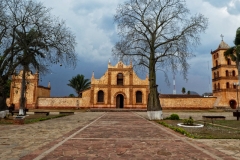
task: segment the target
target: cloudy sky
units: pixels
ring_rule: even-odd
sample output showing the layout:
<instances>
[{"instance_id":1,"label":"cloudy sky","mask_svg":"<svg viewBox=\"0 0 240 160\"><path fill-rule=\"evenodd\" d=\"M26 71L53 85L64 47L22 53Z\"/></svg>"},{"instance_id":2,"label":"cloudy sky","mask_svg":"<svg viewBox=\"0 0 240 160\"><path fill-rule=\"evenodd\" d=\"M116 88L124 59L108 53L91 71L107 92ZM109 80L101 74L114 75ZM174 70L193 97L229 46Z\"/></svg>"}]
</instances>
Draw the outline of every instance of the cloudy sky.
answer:
<instances>
[{"instance_id":1,"label":"cloudy sky","mask_svg":"<svg viewBox=\"0 0 240 160\"><path fill-rule=\"evenodd\" d=\"M78 63L76 69L57 66L53 66L51 74L41 77L42 81L39 83L44 86L47 86L48 82L51 81L51 96L67 96L71 93L75 91L67 85L70 79L78 74L82 74L90 80L93 70L95 74L95 78L99 78L106 72L109 58L114 66L116 63L112 56L112 49L118 38L116 31L116 25L113 21L113 16L115 13L117 5L123 2L123 0L37 0L42 2L47 8L52 8L51 14L65 20L67 25L75 35L77 42L76 51L78 55ZM211 91L211 58L210 51L216 49L221 41L220 34L224 35L223 40L232 47L236 29L240 26L240 0L186 0L187 6L190 10L192 14L200 13L209 19L209 26L205 33L202 34L201 39L201 45L194 50L195 57L189 60L190 67L188 74L188 81L186 82L181 75L176 75L176 87L177 93L181 93L181 88L184 87L188 90L194 91L200 94ZM169 94L173 93L172 77L172 73L169 73L170 83L169 87L164 81L164 76L161 72L157 72L157 83L159 86L158 90L162 93ZM145 78L146 73L137 73L141 78Z\"/></svg>"}]
</instances>

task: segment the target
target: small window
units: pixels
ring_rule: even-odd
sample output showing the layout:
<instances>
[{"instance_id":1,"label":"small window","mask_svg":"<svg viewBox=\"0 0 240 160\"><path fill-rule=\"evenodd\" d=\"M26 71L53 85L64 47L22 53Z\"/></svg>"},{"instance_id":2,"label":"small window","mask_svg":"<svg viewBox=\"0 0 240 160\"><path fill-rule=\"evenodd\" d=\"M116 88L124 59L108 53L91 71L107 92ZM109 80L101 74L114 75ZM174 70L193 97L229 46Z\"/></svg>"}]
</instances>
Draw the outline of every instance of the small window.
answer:
<instances>
[{"instance_id":1,"label":"small window","mask_svg":"<svg viewBox=\"0 0 240 160\"><path fill-rule=\"evenodd\" d=\"M214 53L214 57L213 55L214 59L216 58Z\"/></svg>"},{"instance_id":2,"label":"small window","mask_svg":"<svg viewBox=\"0 0 240 160\"><path fill-rule=\"evenodd\" d=\"M214 84L214 90L217 90L217 86L218 85Z\"/></svg>"},{"instance_id":3,"label":"small window","mask_svg":"<svg viewBox=\"0 0 240 160\"><path fill-rule=\"evenodd\" d=\"M217 68L218 64L218 61L217 60L215 62Z\"/></svg>"},{"instance_id":4,"label":"small window","mask_svg":"<svg viewBox=\"0 0 240 160\"><path fill-rule=\"evenodd\" d=\"M218 83L218 90L220 90L220 83Z\"/></svg>"},{"instance_id":5,"label":"small window","mask_svg":"<svg viewBox=\"0 0 240 160\"><path fill-rule=\"evenodd\" d=\"M123 75L124 74L121 73L117 74L117 85L123 85Z\"/></svg>"},{"instance_id":6,"label":"small window","mask_svg":"<svg viewBox=\"0 0 240 160\"><path fill-rule=\"evenodd\" d=\"M216 77L216 72L214 72L214 80Z\"/></svg>"},{"instance_id":7,"label":"small window","mask_svg":"<svg viewBox=\"0 0 240 160\"><path fill-rule=\"evenodd\" d=\"M229 81L228 83L227 81L226 86L227 89L231 87L229 87Z\"/></svg>"},{"instance_id":8,"label":"small window","mask_svg":"<svg viewBox=\"0 0 240 160\"><path fill-rule=\"evenodd\" d=\"M231 61L228 57L227 62L228 63L226 64L231 65Z\"/></svg>"},{"instance_id":9,"label":"small window","mask_svg":"<svg viewBox=\"0 0 240 160\"><path fill-rule=\"evenodd\" d=\"M226 71L226 77L230 76L229 75L229 73L227 69Z\"/></svg>"},{"instance_id":10,"label":"small window","mask_svg":"<svg viewBox=\"0 0 240 160\"><path fill-rule=\"evenodd\" d=\"M97 102L104 102L104 93L101 89L99 92L98 90L98 97Z\"/></svg>"},{"instance_id":11,"label":"small window","mask_svg":"<svg viewBox=\"0 0 240 160\"><path fill-rule=\"evenodd\" d=\"M219 56L218 52L216 55L216 58L220 57Z\"/></svg>"},{"instance_id":12,"label":"small window","mask_svg":"<svg viewBox=\"0 0 240 160\"><path fill-rule=\"evenodd\" d=\"M219 77L219 71L217 71L217 77Z\"/></svg>"},{"instance_id":13,"label":"small window","mask_svg":"<svg viewBox=\"0 0 240 160\"><path fill-rule=\"evenodd\" d=\"M136 94L136 103L142 103L142 92L141 91L137 91Z\"/></svg>"},{"instance_id":14,"label":"small window","mask_svg":"<svg viewBox=\"0 0 240 160\"><path fill-rule=\"evenodd\" d=\"M232 74L232 76L235 76L235 71L233 69Z\"/></svg>"}]
</instances>

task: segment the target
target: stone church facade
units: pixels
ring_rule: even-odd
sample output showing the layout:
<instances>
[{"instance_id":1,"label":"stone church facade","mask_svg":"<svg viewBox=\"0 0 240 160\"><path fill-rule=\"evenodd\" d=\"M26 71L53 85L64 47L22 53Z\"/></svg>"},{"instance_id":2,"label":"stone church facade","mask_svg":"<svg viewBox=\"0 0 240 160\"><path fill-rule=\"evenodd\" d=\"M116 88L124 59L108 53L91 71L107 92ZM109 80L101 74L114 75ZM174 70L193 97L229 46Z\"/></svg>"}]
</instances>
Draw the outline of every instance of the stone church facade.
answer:
<instances>
[{"instance_id":1,"label":"stone church facade","mask_svg":"<svg viewBox=\"0 0 240 160\"><path fill-rule=\"evenodd\" d=\"M146 108L147 100L147 96L149 92L149 84L148 77L143 80L139 78L133 70L132 64L126 65L121 61L114 66L111 65L109 61L108 65L108 69L104 75L100 79L96 79L93 74L91 80L91 89L85 92L90 92L90 105L93 108ZM83 95L84 98L84 92Z\"/></svg>"},{"instance_id":2,"label":"stone church facade","mask_svg":"<svg viewBox=\"0 0 240 160\"><path fill-rule=\"evenodd\" d=\"M35 108L37 104L38 98L43 97L50 97L50 91L51 89L50 84L49 82L48 87L40 86L39 83L39 76L38 72L34 74L31 73L33 72L28 72L25 74L26 82L26 86L25 99L26 97L25 104L26 108ZM19 108L20 104L21 86L22 79L23 75L23 71L20 71L18 75L12 75L12 80L10 90L10 95L9 102L8 106L13 103L15 106L15 108Z\"/></svg>"},{"instance_id":3,"label":"stone church facade","mask_svg":"<svg viewBox=\"0 0 240 160\"><path fill-rule=\"evenodd\" d=\"M235 109L237 108L238 100L237 95L238 97L238 89L237 91L238 83L238 77L237 73L238 73L236 66L236 63L234 62L229 58L226 59L224 56L224 52L229 48L228 44L227 44L222 40L217 49L211 52L212 58L212 67L213 65L212 72L212 84L213 96L217 98L214 104L215 108L230 108Z\"/></svg>"}]
</instances>

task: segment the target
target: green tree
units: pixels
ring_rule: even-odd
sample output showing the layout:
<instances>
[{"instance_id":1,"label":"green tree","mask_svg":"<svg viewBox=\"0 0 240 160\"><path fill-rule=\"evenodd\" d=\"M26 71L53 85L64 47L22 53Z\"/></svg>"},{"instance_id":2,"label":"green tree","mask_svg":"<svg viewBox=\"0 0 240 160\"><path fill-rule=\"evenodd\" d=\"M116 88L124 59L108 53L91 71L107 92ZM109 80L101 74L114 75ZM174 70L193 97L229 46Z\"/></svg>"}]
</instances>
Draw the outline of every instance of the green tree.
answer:
<instances>
[{"instance_id":1,"label":"green tree","mask_svg":"<svg viewBox=\"0 0 240 160\"><path fill-rule=\"evenodd\" d=\"M236 66L238 70L238 75L239 85L240 83L240 26L236 31L236 38L235 36L234 42L235 46L231 47L225 51L224 55L227 60L230 57L232 61L236 62Z\"/></svg>"},{"instance_id":2,"label":"green tree","mask_svg":"<svg viewBox=\"0 0 240 160\"><path fill-rule=\"evenodd\" d=\"M148 68L150 91L148 97L147 108L149 119L162 119L162 110L157 89L156 78L156 71L158 68L167 74L169 68L174 72L181 71L185 79L186 77L189 66L186 60L193 56L192 51L194 48L200 44L200 33L204 32L208 24L208 20L203 15L198 14L191 16L188 9L187 10L185 1L179 0L129 0L118 6L115 17L115 21L118 26L118 32L120 39L113 48L113 55L122 59L125 60L131 59L134 64Z\"/></svg>"},{"instance_id":3,"label":"green tree","mask_svg":"<svg viewBox=\"0 0 240 160\"><path fill-rule=\"evenodd\" d=\"M4 92L7 81L10 76L14 73L16 69L23 69L23 63L27 62L33 58L39 63L39 73L43 74L48 72L52 64L61 64L69 66L75 67L76 63L76 59L75 46L76 45L75 36L71 32L66 26L64 21L59 19L55 17L50 14L50 9L44 7L42 3L30 0L1 0L0 3L0 92L6 100L6 96ZM0 105L0 110L6 109L6 104L4 100ZM27 46L23 46L30 43L31 40L31 45ZM30 69L35 68L30 65ZM17 37L23 38L22 40Z\"/></svg>"},{"instance_id":4,"label":"green tree","mask_svg":"<svg viewBox=\"0 0 240 160\"><path fill-rule=\"evenodd\" d=\"M184 86L182 89L182 94L185 94L186 92L186 90Z\"/></svg>"},{"instance_id":5,"label":"green tree","mask_svg":"<svg viewBox=\"0 0 240 160\"><path fill-rule=\"evenodd\" d=\"M187 94L190 95L190 91L188 91Z\"/></svg>"},{"instance_id":6,"label":"green tree","mask_svg":"<svg viewBox=\"0 0 240 160\"><path fill-rule=\"evenodd\" d=\"M23 52L22 57L17 57L21 59L20 64L23 68L22 76L21 89L20 100L20 104L19 115L25 114L23 112L23 111L25 107L25 102L26 84L27 86L26 79L26 73L30 71L30 65L34 67L37 70L39 70L40 66L39 61L38 62L37 58L44 58L44 51L49 49L48 48L45 44L37 39L41 38L41 33L37 32L33 29L32 29L27 33L21 32L17 30L16 31L16 43L15 48L17 48L18 52L22 51ZM43 48L40 50L36 50L32 48Z\"/></svg>"},{"instance_id":7,"label":"green tree","mask_svg":"<svg viewBox=\"0 0 240 160\"><path fill-rule=\"evenodd\" d=\"M69 94L69 97L75 97L75 95L73 94Z\"/></svg>"},{"instance_id":8,"label":"green tree","mask_svg":"<svg viewBox=\"0 0 240 160\"><path fill-rule=\"evenodd\" d=\"M79 75L76 76L71 78L73 79L69 80L69 84L66 84L69 86L73 88L78 95L78 97L81 97L82 93L82 91L83 91L90 88L90 85L91 83L89 79L85 79L84 75L77 74Z\"/></svg>"},{"instance_id":9,"label":"green tree","mask_svg":"<svg viewBox=\"0 0 240 160\"><path fill-rule=\"evenodd\" d=\"M8 82L4 85L4 91L3 91L5 96L8 97L10 97L10 90L11 84L11 80L10 79L6 81Z\"/></svg>"}]
</instances>

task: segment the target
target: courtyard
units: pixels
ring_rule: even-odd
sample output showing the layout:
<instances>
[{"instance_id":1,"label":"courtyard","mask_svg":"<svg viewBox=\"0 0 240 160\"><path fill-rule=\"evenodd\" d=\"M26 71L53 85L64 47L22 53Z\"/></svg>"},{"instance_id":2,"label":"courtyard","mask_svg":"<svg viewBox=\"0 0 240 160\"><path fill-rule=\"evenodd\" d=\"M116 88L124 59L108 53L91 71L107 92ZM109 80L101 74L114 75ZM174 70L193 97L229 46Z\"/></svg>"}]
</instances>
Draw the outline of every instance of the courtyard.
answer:
<instances>
[{"instance_id":1,"label":"courtyard","mask_svg":"<svg viewBox=\"0 0 240 160\"><path fill-rule=\"evenodd\" d=\"M171 130L152 121L145 120L146 112L75 112L75 114L68 116L30 124L18 125L0 125L0 158L11 160L19 159L75 159L181 159L240 159L240 141L235 139L192 139ZM226 116L226 119L235 119L231 116L231 112L210 112L200 111L196 112L192 111L188 112L175 111L181 118L191 115L195 118L204 115L209 115L220 114ZM164 116L170 115L173 111L165 111Z\"/></svg>"}]
</instances>

